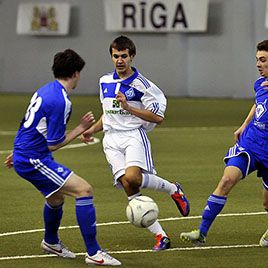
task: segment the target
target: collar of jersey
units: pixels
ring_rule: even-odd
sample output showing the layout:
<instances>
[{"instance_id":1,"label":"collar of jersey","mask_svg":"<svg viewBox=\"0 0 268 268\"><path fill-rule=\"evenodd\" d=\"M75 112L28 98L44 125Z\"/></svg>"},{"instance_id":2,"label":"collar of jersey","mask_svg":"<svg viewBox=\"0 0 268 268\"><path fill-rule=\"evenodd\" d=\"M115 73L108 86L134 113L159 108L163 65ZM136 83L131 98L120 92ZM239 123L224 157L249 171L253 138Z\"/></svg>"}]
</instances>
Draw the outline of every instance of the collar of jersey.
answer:
<instances>
[{"instance_id":1,"label":"collar of jersey","mask_svg":"<svg viewBox=\"0 0 268 268\"><path fill-rule=\"evenodd\" d=\"M64 86L56 79L55 78L55 82L58 84L61 89L65 89L64 90L68 96L68 93Z\"/></svg>"},{"instance_id":2,"label":"collar of jersey","mask_svg":"<svg viewBox=\"0 0 268 268\"><path fill-rule=\"evenodd\" d=\"M139 74L138 70L136 68L132 67L130 68L132 68L134 72L131 76L126 79L121 81L121 83L126 84L130 84ZM114 71L113 78L114 79L116 79L114 80L120 79L116 72L117 71Z\"/></svg>"}]
</instances>

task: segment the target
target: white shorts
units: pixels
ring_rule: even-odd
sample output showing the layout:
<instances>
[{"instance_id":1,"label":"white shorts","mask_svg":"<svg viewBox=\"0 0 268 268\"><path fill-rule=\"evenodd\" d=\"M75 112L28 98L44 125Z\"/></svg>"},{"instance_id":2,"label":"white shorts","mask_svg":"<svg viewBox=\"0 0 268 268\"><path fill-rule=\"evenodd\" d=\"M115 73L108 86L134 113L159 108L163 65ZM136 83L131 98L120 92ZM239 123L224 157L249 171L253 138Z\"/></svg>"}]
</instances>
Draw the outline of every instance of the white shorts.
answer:
<instances>
[{"instance_id":1,"label":"white shorts","mask_svg":"<svg viewBox=\"0 0 268 268\"><path fill-rule=\"evenodd\" d=\"M153 161L151 151L151 147L150 142L145 131L141 128L128 131L109 131L105 133L103 141L103 147L106 158L112 170L114 178L114 185L121 188L121 184L117 181L121 176L125 174L126 168L133 166L138 166L143 170L150 173L157 174L154 168Z\"/></svg>"}]
</instances>

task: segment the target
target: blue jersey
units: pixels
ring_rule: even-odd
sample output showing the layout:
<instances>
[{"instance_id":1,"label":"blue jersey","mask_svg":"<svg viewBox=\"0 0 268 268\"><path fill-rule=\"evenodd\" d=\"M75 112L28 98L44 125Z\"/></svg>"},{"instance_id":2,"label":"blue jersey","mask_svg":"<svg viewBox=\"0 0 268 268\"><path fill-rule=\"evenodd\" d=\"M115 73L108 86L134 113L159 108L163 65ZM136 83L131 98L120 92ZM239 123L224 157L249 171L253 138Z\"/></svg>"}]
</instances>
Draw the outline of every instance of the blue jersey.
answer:
<instances>
[{"instance_id":1,"label":"blue jersey","mask_svg":"<svg viewBox=\"0 0 268 268\"><path fill-rule=\"evenodd\" d=\"M266 81L267 78L261 77L254 83L256 109L254 117L248 125L242 134L238 143L240 146L244 147L252 152L263 156L267 155L268 149L268 112L267 114L268 106L268 91L267 86L263 86L262 83Z\"/></svg>"},{"instance_id":2,"label":"blue jersey","mask_svg":"<svg viewBox=\"0 0 268 268\"><path fill-rule=\"evenodd\" d=\"M29 157L41 158L50 153L47 145L55 145L64 141L66 128L67 123L71 114L71 106L72 106L67 93L63 86L56 80L38 89L32 97L25 116L22 121L14 142L14 151L15 153Z\"/></svg>"}]
</instances>

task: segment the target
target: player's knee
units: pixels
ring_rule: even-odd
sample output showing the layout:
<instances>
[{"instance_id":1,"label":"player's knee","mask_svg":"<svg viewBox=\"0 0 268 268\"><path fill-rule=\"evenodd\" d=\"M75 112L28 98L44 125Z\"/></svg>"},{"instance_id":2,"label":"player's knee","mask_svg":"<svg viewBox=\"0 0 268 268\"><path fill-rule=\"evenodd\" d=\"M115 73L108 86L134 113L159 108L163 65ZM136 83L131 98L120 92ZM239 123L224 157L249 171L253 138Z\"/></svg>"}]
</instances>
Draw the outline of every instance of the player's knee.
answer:
<instances>
[{"instance_id":1,"label":"player's knee","mask_svg":"<svg viewBox=\"0 0 268 268\"><path fill-rule=\"evenodd\" d=\"M63 205L64 201L64 195L61 195L57 193L55 194L54 194L48 198L46 198L48 204L52 207L57 207Z\"/></svg>"},{"instance_id":2,"label":"player's knee","mask_svg":"<svg viewBox=\"0 0 268 268\"><path fill-rule=\"evenodd\" d=\"M227 194L231 189L234 185L236 180L230 176L228 175L223 175L220 182L218 187L219 187L222 192L222 194Z\"/></svg>"},{"instance_id":3,"label":"player's knee","mask_svg":"<svg viewBox=\"0 0 268 268\"><path fill-rule=\"evenodd\" d=\"M141 181L139 177L140 176L135 175L137 174L132 173L128 172L130 173L126 173L124 177L121 179L125 182L124 183L131 187L139 187L141 185Z\"/></svg>"},{"instance_id":4,"label":"player's knee","mask_svg":"<svg viewBox=\"0 0 268 268\"><path fill-rule=\"evenodd\" d=\"M82 197L94 196L93 195L93 189L91 185L86 182L83 183L82 183L78 186L77 190L76 195L77 198Z\"/></svg>"}]
</instances>

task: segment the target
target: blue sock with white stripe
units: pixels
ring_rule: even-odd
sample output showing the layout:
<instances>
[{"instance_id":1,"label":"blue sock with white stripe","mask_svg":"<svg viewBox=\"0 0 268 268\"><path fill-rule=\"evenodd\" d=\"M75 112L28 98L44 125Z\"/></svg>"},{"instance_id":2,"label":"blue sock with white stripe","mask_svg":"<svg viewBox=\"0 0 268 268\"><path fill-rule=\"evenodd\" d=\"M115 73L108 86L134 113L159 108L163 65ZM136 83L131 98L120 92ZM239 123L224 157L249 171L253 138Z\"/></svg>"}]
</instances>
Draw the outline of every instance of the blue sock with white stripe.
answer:
<instances>
[{"instance_id":1,"label":"blue sock with white stripe","mask_svg":"<svg viewBox=\"0 0 268 268\"><path fill-rule=\"evenodd\" d=\"M45 242L46 242L50 244L57 244L59 241L58 235L58 231L60 224L62 218L63 212L62 206L63 204L57 207L53 207L46 203L44 207L43 215L44 217L45 233L44 238Z\"/></svg>"},{"instance_id":2,"label":"blue sock with white stripe","mask_svg":"<svg viewBox=\"0 0 268 268\"><path fill-rule=\"evenodd\" d=\"M80 228L81 233L85 243L87 251L90 256L95 255L96 253L100 248L100 247L96 239L96 217L95 208L93 202L93 197L83 197L81 198L77 198L76 201L76 215L78 224Z\"/></svg>"},{"instance_id":3,"label":"blue sock with white stripe","mask_svg":"<svg viewBox=\"0 0 268 268\"><path fill-rule=\"evenodd\" d=\"M201 235L202 233L205 237L211 225L216 217L222 210L225 204L227 199L226 197L214 195L212 195L214 194L210 195L208 199L207 204L203 212L202 218L202 222L199 229L200 229Z\"/></svg>"}]
</instances>

